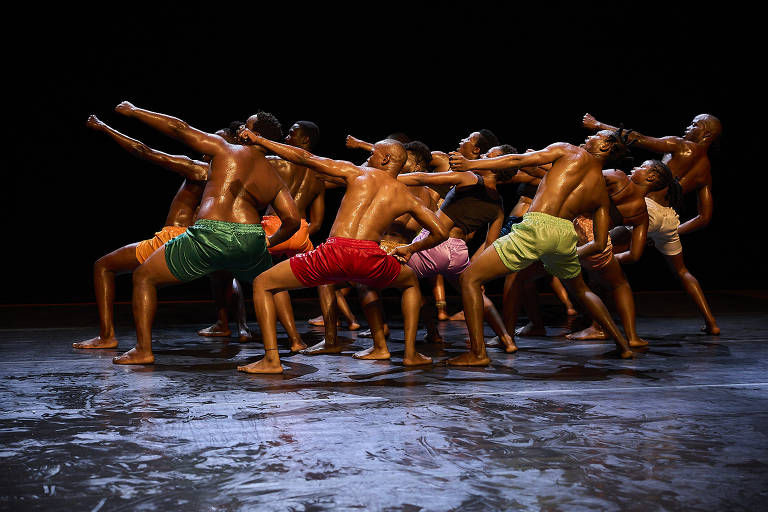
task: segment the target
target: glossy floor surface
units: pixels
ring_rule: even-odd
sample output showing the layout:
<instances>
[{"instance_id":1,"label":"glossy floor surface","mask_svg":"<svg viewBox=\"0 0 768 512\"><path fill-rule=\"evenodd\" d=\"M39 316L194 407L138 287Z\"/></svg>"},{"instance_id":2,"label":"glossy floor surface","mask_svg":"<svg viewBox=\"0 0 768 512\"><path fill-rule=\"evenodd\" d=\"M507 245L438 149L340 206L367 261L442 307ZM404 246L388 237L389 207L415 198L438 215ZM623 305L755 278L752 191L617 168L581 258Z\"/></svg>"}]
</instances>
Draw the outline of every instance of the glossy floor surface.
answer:
<instances>
[{"instance_id":1,"label":"glossy floor surface","mask_svg":"<svg viewBox=\"0 0 768 512\"><path fill-rule=\"evenodd\" d=\"M283 376L254 376L236 372L237 365L256 360L263 353L261 343L201 338L194 333L214 314L210 303L160 304L154 332L155 365L118 367L110 359L134 344L129 305L118 305L120 350L87 351L71 349L71 343L94 335L94 305L0 307L0 510L166 511L263 510L543 510L547 511L766 510L768 489L768 293L722 292L709 296L723 332L719 337L699 333L700 323L683 294L638 295L638 330L651 344L633 360L614 359L612 343L566 341L567 323L556 304L546 308L549 337L518 337L519 353L510 355L491 347L489 368L452 368L440 363L463 349L466 329L462 322L440 322L445 345L420 344L419 349L435 358L434 366L407 369L402 364L402 322L391 303L391 362L355 361L350 353L371 343L350 330L340 332L348 348L341 356L289 354L281 335ZM295 304L299 326L308 342L321 339L321 331L304 323L319 310L311 300Z\"/></svg>"}]
</instances>

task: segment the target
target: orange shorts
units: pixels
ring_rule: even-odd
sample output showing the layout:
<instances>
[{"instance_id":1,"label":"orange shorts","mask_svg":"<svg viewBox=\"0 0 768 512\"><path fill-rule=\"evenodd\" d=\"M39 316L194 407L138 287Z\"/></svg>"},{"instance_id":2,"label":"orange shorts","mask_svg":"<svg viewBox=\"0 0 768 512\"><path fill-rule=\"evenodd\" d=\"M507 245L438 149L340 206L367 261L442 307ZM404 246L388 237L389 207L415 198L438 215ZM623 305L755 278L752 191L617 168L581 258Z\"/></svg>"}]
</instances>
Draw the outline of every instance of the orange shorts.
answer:
<instances>
[{"instance_id":1,"label":"orange shorts","mask_svg":"<svg viewBox=\"0 0 768 512\"><path fill-rule=\"evenodd\" d=\"M154 237L138 243L135 252L136 257L140 264L144 262L153 252L162 246L168 241L183 233L187 230L187 226L164 226L161 231L155 233Z\"/></svg>"},{"instance_id":2,"label":"orange shorts","mask_svg":"<svg viewBox=\"0 0 768 512\"><path fill-rule=\"evenodd\" d=\"M308 228L308 224L305 219L301 219L301 223L299 228L295 234L288 240L273 247L268 247L269 253L276 256L286 256L291 257L297 254L311 251L314 247L309 237ZM281 221L279 217L272 215L262 216L261 224L267 237L271 236L278 230L281 225Z\"/></svg>"},{"instance_id":3,"label":"orange shorts","mask_svg":"<svg viewBox=\"0 0 768 512\"><path fill-rule=\"evenodd\" d=\"M581 261L582 265L593 270L600 270L608 265L613 257L612 244L609 236L606 247L602 252L589 255ZM578 237L578 245L583 245L594 240L593 223L592 219L582 216L578 216L573 221L575 230Z\"/></svg>"}]
</instances>

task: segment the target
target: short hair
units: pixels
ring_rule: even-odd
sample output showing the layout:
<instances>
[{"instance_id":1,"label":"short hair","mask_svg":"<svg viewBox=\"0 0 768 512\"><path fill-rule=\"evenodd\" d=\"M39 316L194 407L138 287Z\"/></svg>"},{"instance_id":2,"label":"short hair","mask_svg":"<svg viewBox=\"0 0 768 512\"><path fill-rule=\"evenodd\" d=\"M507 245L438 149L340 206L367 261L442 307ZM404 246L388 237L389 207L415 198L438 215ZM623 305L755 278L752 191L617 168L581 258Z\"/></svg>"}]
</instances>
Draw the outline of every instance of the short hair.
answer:
<instances>
[{"instance_id":1,"label":"short hair","mask_svg":"<svg viewBox=\"0 0 768 512\"><path fill-rule=\"evenodd\" d=\"M678 214L682 213L684 205L682 187L678 178L674 175L666 164L659 160L648 160L651 164L650 171L656 174L659 178L655 182L651 189L653 191L661 190L668 187L668 191L665 197L671 206Z\"/></svg>"},{"instance_id":2,"label":"short hair","mask_svg":"<svg viewBox=\"0 0 768 512\"><path fill-rule=\"evenodd\" d=\"M402 132L394 132L385 137L386 139L390 139L395 140L402 143L403 144L405 144L411 141L411 139L409 136Z\"/></svg>"},{"instance_id":3,"label":"short hair","mask_svg":"<svg viewBox=\"0 0 768 512\"><path fill-rule=\"evenodd\" d=\"M485 153L492 147L499 145L499 141L497 137L491 130L487 129L480 129L479 132L480 136L477 141L476 146L479 150L481 154Z\"/></svg>"},{"instance_id":4,"label":"short hair","mask_svg":"<svg viewBox=\"0 0 768 512\"><path fill-rule=\"evenodd\" d=\"M511 154L517 154L518 152L517 148L509 144L503 144L496 147L499 147L502 151L502 155ZM494 147L496 146L491 146Z\"/></svg>"},{"instance_id":5,"label":"short hair","mask_svg":"<svg viewBox=\"0 0 768 512\"><path fill-rule=\"evenodd\" d=\"M255 131L265 138L272 141L281 141L282 137L282 128L280 122L273 114L259 110L256 115L257 119L253 127Z\"/></svg>"},{"instance_id":6,"label":"short hair","mask_svg":"<svg viewBox=\"0 0 768 512\"><path fill-rule=\"evenodd\" d=\"M216 133L221 135L228 143L233 144L241 144L238 135L239 130L245 123L242 121L231 121L228 126L220 129Z\"/></svg>"},{"instance_id":7,"label":"short hair","mask_svg":"<svg viewBox=\"0 0 768 512\"><path fill-rule=\"evenodd\" d=\"M308 136L309 140L309 149L312 150L316 145L319 139L320 134L319 127L315 123L310 121L300 120L295 123L301 128L302 134Z\"/></svg>"},{"instance_id":8,"label":"short hair","mask_svg":"<svg viewBox=\"0 0 768 512\"><path fill-rule=\"evenodd\" d=\"M631 158L629 150L630 146L634 144L637 140L630 140L628 135L635 130L630 129L626 131L622 125L606 138L606 142L610 143L610 147L603 152L607 153L605 161L606 163L613 162L617 162Z\"/></svg>"},{"instance_id":9,"label":"short hair","mask_svg":"<svg viewBox=\"0 0 768 512\"><path fill-rule=\"evenodd\" d=\"M414 154L416 158L422 160L426 167L432 159L430 148L424 143L420 141L416 140L415 141L407 142L404 146L405 150Z\"/></svg>"}]
</instances>

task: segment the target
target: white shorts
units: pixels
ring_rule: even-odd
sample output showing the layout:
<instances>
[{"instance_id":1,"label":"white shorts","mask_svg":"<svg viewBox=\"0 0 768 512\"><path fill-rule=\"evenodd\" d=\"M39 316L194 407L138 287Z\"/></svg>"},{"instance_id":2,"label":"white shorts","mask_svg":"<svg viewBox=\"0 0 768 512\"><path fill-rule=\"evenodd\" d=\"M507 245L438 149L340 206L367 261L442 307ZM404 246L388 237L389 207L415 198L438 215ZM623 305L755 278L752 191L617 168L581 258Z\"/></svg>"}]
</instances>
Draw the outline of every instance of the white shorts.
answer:
<instances>
[{"instance_id":1,"label":"white shorts","mask_svg":"<svg viewBox=\"0 0 768 512\"><path fill-rule=\"evenodd\" d=\"M678 232L678 228L680 224L679 216L673 208L662 206L645 196L649 220L648 237L653 240L655 247L663 254L669 256L680 254L683 251Z\"/></svg>"}]
</instances>

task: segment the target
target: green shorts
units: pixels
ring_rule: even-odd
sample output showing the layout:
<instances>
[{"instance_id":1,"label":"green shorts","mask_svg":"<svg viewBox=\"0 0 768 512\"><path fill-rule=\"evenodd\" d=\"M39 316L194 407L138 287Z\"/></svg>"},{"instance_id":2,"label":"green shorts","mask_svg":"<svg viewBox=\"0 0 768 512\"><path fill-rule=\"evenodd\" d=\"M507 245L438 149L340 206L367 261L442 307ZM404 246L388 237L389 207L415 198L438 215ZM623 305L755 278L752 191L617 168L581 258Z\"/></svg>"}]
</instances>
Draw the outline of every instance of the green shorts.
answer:
<instances>
[{"instance_id":1,"label":"green shorts","mask_svg":"<svg viewBox=\"0 0 768 512\"><path fill-rule=\"evenodd\" d=\"M562 279L569 279L577 277L581 271L580 263L576 252L577 236L572 221L537 212L529 212L524 215L522 222L511 226L510 233L494 241L493 245L499 257L507 268L513 272L519 272L536 261L541 260L546 270L553 275Z\"/></svg>"},{"instance_id":2,"label":"green shorts","mask_svg":"<svg viewBox=\"0 0 768 512\"><path fill-rule=\"evenodd\" d=\"M228 270L239 280L250 284L255 277L272 266L272 260L267 248L264 230L260 224L244 224L205 219L199 219L182 234L165 243L165 258L169 269L174 276L181 281L189 281L218 270Z\"/></svg>"}]
</instances>

